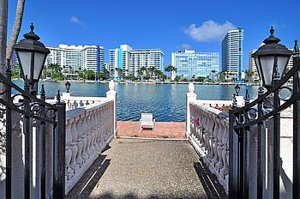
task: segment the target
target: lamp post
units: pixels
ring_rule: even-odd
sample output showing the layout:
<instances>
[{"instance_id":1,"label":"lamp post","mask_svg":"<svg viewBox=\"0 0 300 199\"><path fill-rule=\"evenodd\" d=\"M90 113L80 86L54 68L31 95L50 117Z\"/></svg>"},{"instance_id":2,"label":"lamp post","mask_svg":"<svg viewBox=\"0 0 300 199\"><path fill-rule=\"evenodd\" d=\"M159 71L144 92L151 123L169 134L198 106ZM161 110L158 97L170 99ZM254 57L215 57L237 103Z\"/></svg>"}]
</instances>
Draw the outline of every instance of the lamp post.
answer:
<instances>
[{"instance_id":1,"label":"lamp post","mask_svg":"<svg viewBox=\"0 0 300 199\"><path fill-rule=\"evenodd\" d=\"M34 33L34 27L32 23L30 27L31 31L30 32L25 34L24 37L25 39L20 40L19 43L14 45L14 48L16 52L19 64L20 64L21 74L24 81L28 81L30 85L30 93L34 95L37 94L38 86L38 82L40 78L44 65L47 56L50 52L50 50L45 47L43 43L39 41L40 37Z\"/></svg>"},{"instance_id":2,"label":"lamp post","mask_svg":"<svg viewBox=\"0 0 300 199\"><path fill-rule=\"evenodd\" d=\"M65 84L67 94L68 92L69 94L70 86L71 88L71 84L68 80Z\"/></svg>"},{"instance_id":3,"label":"lamp post","mask_svg":"<svg viewBox=\"0 0 300 199\"><path fill-rule=\"evenodd\" d=\"M292 51L288 50L284 45L278 43L281 41L273 35L274 33L273 25L270 30L270 36L262 42L265 44L263 45L252 55L254 59L261 79L264 87L268 89L272 88L276 82L276 81L281 79L284 72L288 63L289 59L292 54Z\"/></svg>"},{"instance_id":4,"label":"lamp post","mask_svg":"<svg viewBox=\"0 0 300 199\"><path fill-rule=\"evenodd\" d=\"M240 86L237 84L235 87L236 96L238 96L240 91Z\"/></svg>"},{"instance_id":5,"label":"lamp post","mask_svg":"<svg viewBox=\"0 0 300 199\"><path fill-rule=\"evenodd\" d=\"M270 36L263 41L264 45L263 45L252 55L255 61L263 87L267 88L268 90L279 83L284 73L287 66L289 60L293 52L289 50L283 45L278 43L281 41L273 35L275 30L271 26L270 32ZM273 198L278 198L280 195L280 169L281 165L280 160L280 116L279 112L274 115L273 120L273 139L273 161L274 159L273 168ZM262 175L264 175L262 171L264 166L261 160L262 156L261 150L263 150L263 146L259 146L262 144L262 137L258 135L258 169L257 178L258 180L257 185L258 195L263 189L264 185L262 182L263 180ZM274 93L274 97L273 101L274 105L274 109L280 106L279 90L277 89ZM262 111L262 106L258 106L258 112L260 116Z\"/></svg>"}]
</instances>

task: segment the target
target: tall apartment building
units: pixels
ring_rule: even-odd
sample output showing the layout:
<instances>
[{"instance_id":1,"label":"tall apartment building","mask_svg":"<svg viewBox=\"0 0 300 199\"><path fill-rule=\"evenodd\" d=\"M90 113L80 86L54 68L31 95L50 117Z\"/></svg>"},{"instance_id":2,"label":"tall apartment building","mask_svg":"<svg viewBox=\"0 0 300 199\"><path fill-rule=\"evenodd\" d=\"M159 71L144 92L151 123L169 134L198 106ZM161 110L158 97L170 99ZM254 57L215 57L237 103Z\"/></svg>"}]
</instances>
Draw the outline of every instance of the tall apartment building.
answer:
<instances>
[{"instance_id":1,"label":"tall apartment building","mask_svg":"<svg viewBox=\"0 0 300 199\"><path fill-rule=\"evenodd\" d=\"M252 54L256 52L257 49L253 50L251 50L249 54L249 70L252 71L253 71L253 78L256 82L257 81L259 80L259 76L256 64L254 58L252 58ZM288 70L292 68L293 66L293 60L292 56L291 56L288 63L287 68ZM294 50L292 49L288 49L292 51Z\"/></svg>"},{"instance_id":2,"label":"tall apartment building","mask_svg":"<svg viewBox=\"0 0 300 199\"><path fill-rule=\"evenodd\" d=\"M134 49L128 45L120 45L120 48L112 49L109 50L110 64L111 69L122 69L126 76L129 74L134 74L137 78L138 74L138 71L143 67L148 68L153 67L157 69L162 70L164 61L163 58L164 55L162 51L157 49ZM118 75L115 71L115 77L117 78Z\"/></svg>"},{"instance_id":3,"label":"tall apartment building","mask_svg":"<svg viewBox=\"0 0 300 199\"><path fill-rule=\"evenodd\" d=\"M53 64L57 64L61 66L63 68L67 68L67 69L71 67L74 70L84 69L88 70L92 70L96 72L100 72L102 65L103 67L104 61L104 49L102 46L96 45L91 45L77 46L73 45L67 46L69 45L60 44L59 47L46 47L50 49L50 53L47 57L45 64L46 65Z\"/></svg>"},{"instance_id":4,"label":"tall apartment building","mask_svg":"<svg viewBox=\"0 0 300 199\"><path fill-rule=\"evenodd\" d=\"M177 67L177 73L176 71L177 76L180 76L187 79L191 79L194 77L206 77L210 75L212 71L219 72L219 53L215 52L196 52L193 50L186 50L182 51L172 52L172 64L176 69Z\"/></svg>"},{"instance_id":5,"label":"tall apartment building","mask_svg":"<svg viewBox=\"0 0 300 199\"><path fill-rule=\"evenodd\" d=\"M236 76L239 80L241 77L242 68L243 62L243 46L244 34L244 30L240 28L232 30L229 30L222 42L222 71L224 71L228 72L231 76Z\"/></svg>"}]
</instances>

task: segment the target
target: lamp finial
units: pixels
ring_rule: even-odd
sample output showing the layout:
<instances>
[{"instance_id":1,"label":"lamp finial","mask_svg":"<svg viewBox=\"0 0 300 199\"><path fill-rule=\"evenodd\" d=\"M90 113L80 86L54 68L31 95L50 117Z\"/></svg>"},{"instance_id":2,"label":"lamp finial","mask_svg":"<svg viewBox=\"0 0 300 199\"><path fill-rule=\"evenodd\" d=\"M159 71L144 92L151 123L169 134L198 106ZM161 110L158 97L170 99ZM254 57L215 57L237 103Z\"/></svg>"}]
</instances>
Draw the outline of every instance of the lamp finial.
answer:
<instances>
[{"instance_id":1,"label":"lamp finial","mask_svg":"<svg viewBox=\"0 0 300 199\"><path fill-rule=\"evenodd\" d=\"M271 36L273 36L275 30L274 29L272 25L270 31Z\"/></svg>"},{"instance_id":2,"label":"lamp finial","mask_svg":"<svg viewBox=\"0 0 300 199\"><path fill-rule=\"evenodd\" d=\"M34 30L34 26L33 23L31 23L30 28L31 32L35 31Z\"/></svg>"}]
</instances>

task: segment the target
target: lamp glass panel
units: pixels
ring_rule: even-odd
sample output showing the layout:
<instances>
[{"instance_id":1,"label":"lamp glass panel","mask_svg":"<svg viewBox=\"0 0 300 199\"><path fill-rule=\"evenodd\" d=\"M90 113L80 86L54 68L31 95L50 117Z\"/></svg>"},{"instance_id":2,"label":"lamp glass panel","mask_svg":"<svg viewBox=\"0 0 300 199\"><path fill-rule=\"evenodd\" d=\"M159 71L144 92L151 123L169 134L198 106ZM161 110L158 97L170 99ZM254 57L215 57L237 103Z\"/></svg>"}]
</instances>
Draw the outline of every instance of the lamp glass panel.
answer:
<instances>
[{"instance_id":1,"label":"lamp glass panel","mask_svg":"<svg viewBox=\"0 0 300 199\"><path fill-rule=\"evenodd\" d=\"M254 60L255 60L255 65L256 65L259 76L260 79L262 79L261 74L261 72L259 60L257 56Z\"/></svg>"},{"instance_id":2,"label":"lamp glass panel","mask_svg":"<svg viewBox=\"0 0 300 199\"><path fill-rule=\"evenodd\" d=\"M22 68L23 74L23 76L24 80L27 75L27 79L30 79L31 77L30 69L31 67L31 63L32 53L27 51L18 51L19 61L22 63L20 63Z\"/></svg>"},{"instance_id":3,"label":"lamp glass panel","mask_svg":"<svg viewBox=\"0 0 300 199\"><path fill-rule=\"evenodd\" d=\"M281 78L286 67L288 63L290 57L284 56L278 56L277 64L279 75L280 73L280 78Z\"/></svg>"},{"instance_id":4,"label":"lamp glass panel","mask_svg":"<svg viewBox=\"0 0 300 199\"><path fill-rule=\"evenodd\" d=\"M262 74L264 80L264 84L267 86L271 86L272 84L273 75L274 61L275 57L273 56L261 56L260 59Z\"/></svg>"},{"instance_id":5,"label":"lamp glass panel","mask_svg":"<svg viewBox=\"0 0 300 199\"><path fill-rule=\"evenodd\" d=\"M43 68L44 60L46 55L44 54L38 53L34 53L35 57L34 55L34 75L33 79L36 80L40 79L39 78L40 73L41 75L41 71Z\"/></svg>"}]
</instances>

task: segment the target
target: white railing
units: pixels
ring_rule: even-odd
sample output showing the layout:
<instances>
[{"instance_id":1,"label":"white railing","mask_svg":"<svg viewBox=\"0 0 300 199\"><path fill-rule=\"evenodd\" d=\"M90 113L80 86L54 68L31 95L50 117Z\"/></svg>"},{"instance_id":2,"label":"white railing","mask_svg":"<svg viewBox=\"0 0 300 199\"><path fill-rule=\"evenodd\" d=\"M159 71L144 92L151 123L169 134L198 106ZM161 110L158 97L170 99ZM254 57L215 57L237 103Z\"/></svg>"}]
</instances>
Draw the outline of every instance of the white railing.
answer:
<instances>
[{"instance_id":1,"label":"white railing","mask_svg":"<svg viewBox=\"0 0 300 199\"><path fill-rule=\"evenodd\" d=\"M68 193L73 186L77 183L83 174L92 164L109 142L110 142L114 135L114 102L111 100L97 105L92 104L79 109L74 109L67 112L66 131L66 146L65 151L66 165L66 193Z\"/></svg>"},{"instance_id":2,"label":"white railing","mask_svg":"<svg viewBox=\"0 0 300 199\"><path fill-rule=\"evenodd\" d=\"M70 93L63 93L61 97L62 100L65 101L66 105L66 110L70 110L78 108L92 104L98 104L103 102L107 100L107 98L103 97L81 97L71 96Z\"/></svg>"},{"instance_id":3,"label":"white railing","mask_svg":"<svg viewBox=\"0 0 300 199\"><path fill-rule=\"evenodd\" d=\"M208 167L211 172L216 175L220 184L224 187L225 191L228 191L229 164L229 124L228 117L221 111L211 107L208 105L204 105L197 101L190 103L190 116L191 118L189 139L195 148L200 154L203 158L203 160Z\"/></svg>"},{"instance_id":4,"label":"white railing","mask_svg":"<svg viewBox=\"0 0 300 199\"><path fill-rule=\"evenodd\" d=\"M187 94L187 137L195 149L200 155L203 159L204 162L212 173L215 174L220 184L222 185L226 192L228 192L229 168L229 121L228 114L223 109L227 110L231 106L232 102L223 100L196 100L197 96L194 92L194 88L193 84L189 84L189 91Z\"/></svg>"},{"instance_id":5,"label":"white railing","mask_svg":"<svg viewBox=\"0 0 300 199\"><path fill-rule=\"evenodd\" d=\"M65 178L65 189L66 195L80 179L84 173L92 164L110 142L114 136L116 131L116 92L114 89L114 83L112 80L109 85L110 91L107 92L107 98L83 97L76 97L63 95L62 100L66 101L66 105L71 104L70 109L66 113L66 137L65 160L66 175ZM89 105L79 106L73 106L75 102L85 102Z\"/></svg>"}]
</instances>

